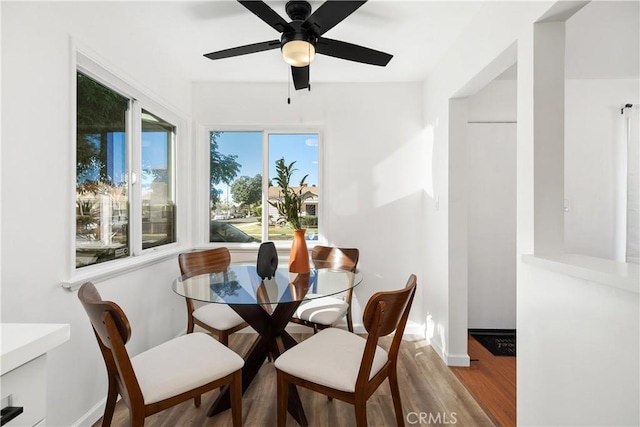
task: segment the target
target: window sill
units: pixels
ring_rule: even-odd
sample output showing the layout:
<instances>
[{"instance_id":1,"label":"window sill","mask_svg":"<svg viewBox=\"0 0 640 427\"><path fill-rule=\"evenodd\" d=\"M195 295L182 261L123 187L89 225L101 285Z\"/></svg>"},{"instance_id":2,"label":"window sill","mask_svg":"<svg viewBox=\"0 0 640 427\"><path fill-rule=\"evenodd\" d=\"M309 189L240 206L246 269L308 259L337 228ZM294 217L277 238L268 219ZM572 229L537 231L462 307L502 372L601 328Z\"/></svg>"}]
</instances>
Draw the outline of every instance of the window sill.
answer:
<instances>
[{"instance_id":1,"label":"window sill","mask_svg":"<svg viewBox=\"0 0 640 427\"><path fill-rule=\"evenodd\" d=\"M91 281L96 283L134 271L163 261L170 258L175 257L180 253L192 250L200 250L215 247L214 245L200 246L187 248L180 246L174 246L167 248L152 250L139 256L133 256L116 262L101 264L74 271L71 276L67 281L60 282L61 286L69 291L77 290L84 282ZM245 255L250 254L252 262L255 261L255 255L258 251L259 245L246 245L242 244L237 246L233 245L228 245L230 252ZM288 262L288 255L290 248L290 244L285 246L277 246L278 252L287 255L286 257L279 257L280 262ZM318 243L311 244L307 242L309 251Z\"/></svg>"},{"instance_id":2,"label":"window sill","mask_svg":"<svg viewBox=\"0 0 640 427\"><path fill-rule=\"evenodd\" d=\"M536 255L532 254L527 254L522 257L523 263L541 268L558 273L598 283L620 289L637 294L640 293L640 266L636 264L624 263L616 262L611 260L575 254Z\"/></svg>"},{"instance_id":3,"label":"window sill","mask_svg":"<svg viewBox=\"0 0 640 427\"><path fill-rule=\"evenodd\" d=\"M177 257L178 254L187 250L187 248L175 245L168 248L150 250L138 256L134 256L114 262L110 262L84 268L73 272L68 280L60 283L61 286L69 291L73 291L80 287L84 282L91 281L96 283L134 271L166 260L170 258Z\"/></svg>"}]
</instances>

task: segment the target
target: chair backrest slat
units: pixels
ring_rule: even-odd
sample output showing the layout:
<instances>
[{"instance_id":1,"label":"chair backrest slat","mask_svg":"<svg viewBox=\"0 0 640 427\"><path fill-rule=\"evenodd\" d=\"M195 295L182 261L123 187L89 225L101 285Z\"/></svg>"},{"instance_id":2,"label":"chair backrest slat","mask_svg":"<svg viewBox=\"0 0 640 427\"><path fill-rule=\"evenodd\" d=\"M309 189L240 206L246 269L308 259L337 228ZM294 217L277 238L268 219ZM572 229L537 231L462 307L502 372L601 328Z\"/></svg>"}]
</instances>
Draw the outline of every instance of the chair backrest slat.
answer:
<instances>
[{"instance_id":1,"label":"chair backrest slat","mask_svg":"<svg viewBox=\"0 0 640 427\"><path fill-rule=\"evenodd\" d=\"M370 298L365 308L363 319L368 334L360 369L356 383L362 385L367 384L379 338L396 331L388 353L389 361L396 361L399 347L406 324L416 288L416 276L412 274L404 288L399 290L378 292Z\"/></svg>"},{"instance_id":2,"label":"chair backrest slat","mask_svg":"<svg viewBox=\"0 0 640 427\"><path fill-rule=\"evenodd\" d=\"M104 359L108 373L119 385L118 392L129 405L136 404L143 404L142 393L134 372L129 355L125 346L131 336L131 327L126 315L116 302L104 301L92 282L86 282L79 289L78 296L84 308L88 315Z\"/></svg>"},{"instance_id":3,"label":"chair backrest slat","mask_svg":"<svg viewBox=\"0 0 640 427\"><path fill-rule=\"evenodd\" d=\"M224 247L181 253L178 258L182 276L192 277L200 274L222 272L227 270L231 261L231 257L228 248Z\"/></svg>"},{"instance_id":4,"label":"chair backrest slat","mask_svg":"<svg viewBox=\"0 0 640 427\"><path fill-rule=\"evenodd\" d=\"M416 285L416 275L411 275L405 287L401 290L378 292L372 296L366 306L363 317L364 326L369 334L376 333L380 337L390 334L400 326L400 322L406 310L410 309L410 300L412 300ZM384 303L384 310L378 325L373 324L374 315L380 301Z\"/></svg>"},{"instance_id":5,"label":"chair backrest slat","mask_svg":"<svg viewBox=\"0 0 640 427\"><path fill-rule=\"evenodd\" d=\"M319 245L314 247L312 250L312 260L316 269L324 268L339 269L355 271L358 263L359 255L359 250L356 248L343 248L323 246Z\"/></svg>"},{"instance_id":6,"label":"chair backrest slat","mask_svg":"<svg viewBox=\"0 0 640 427\"><path fill-rule=\"evenodd\" d=\"M89 317L93 328L104 346L108 348L112 348L112 342L107 329L105 317L110 314L123 343L127 344L131 335L131 328L127 317L123 310L115 303L110 301L104 301L95 287L94 283L88 282L81 286L78 292L78 296L83 306Z\"/></svg>"}]
</instances>

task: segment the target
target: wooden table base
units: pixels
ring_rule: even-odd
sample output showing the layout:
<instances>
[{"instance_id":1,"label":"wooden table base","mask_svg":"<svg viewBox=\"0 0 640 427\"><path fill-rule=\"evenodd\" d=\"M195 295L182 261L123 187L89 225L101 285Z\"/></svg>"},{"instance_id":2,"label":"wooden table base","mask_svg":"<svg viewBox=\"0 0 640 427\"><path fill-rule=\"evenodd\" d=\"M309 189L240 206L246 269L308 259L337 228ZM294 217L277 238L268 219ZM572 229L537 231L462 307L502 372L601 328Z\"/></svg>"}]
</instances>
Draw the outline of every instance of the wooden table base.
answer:
<instances>
[{"instance_id":1,"label":"wooden table base","mask_svg":"<svg viewBox=\"0 0 640 427\"><path fill-rule=\"evenodd\" d=\"M279 303L272 314L268 314L271 309L271 305L235 304L228 305L234 310L260 335L254 343L245 357L245 362L242 372L242 388L243 394L252 382L268 355L271 354L274 360L285 351L297 344L296 340L284 330L286 326L298 307L301 301L293 301L295 302ZM301 426L306 427L308 424L297 389L294 385L290 385L288 405L288 411ZM227 385L223 389L208 411L208 417L230 408L229 386Z\"/></svg>"}]
</instances>

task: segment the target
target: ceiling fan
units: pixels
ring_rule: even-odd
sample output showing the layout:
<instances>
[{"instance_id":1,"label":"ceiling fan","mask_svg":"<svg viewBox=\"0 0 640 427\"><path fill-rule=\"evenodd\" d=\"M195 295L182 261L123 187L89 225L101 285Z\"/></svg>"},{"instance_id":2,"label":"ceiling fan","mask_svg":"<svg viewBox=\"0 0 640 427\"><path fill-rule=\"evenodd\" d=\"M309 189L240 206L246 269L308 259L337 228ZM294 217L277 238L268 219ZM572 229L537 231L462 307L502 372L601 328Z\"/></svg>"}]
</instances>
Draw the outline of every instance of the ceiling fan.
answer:
<instances>
[{"instance_id":1,"label":"ceiling fan","mask_svg":"<svg viewBox=\"0 0 640 427\"><path fill-rule=\"evenodd\" d=\"M312 13L310 2L293 0L286 3L285 10L292 22L287 22L277 13L263 1L248 0L250 1L237 0L242 5L277 31L282 34L280 39L236 47L206 54L204 56L213 60L237 56L280 48L284 59L291 67L295 90L303 89L309 87L309 65L314 59L316 54L321 54L352 61L385 67L391 59L392 55L368 48L345 42L326 38L321 36L346 18L367 1L326 1Z\"/></svg>"}]
</instances>

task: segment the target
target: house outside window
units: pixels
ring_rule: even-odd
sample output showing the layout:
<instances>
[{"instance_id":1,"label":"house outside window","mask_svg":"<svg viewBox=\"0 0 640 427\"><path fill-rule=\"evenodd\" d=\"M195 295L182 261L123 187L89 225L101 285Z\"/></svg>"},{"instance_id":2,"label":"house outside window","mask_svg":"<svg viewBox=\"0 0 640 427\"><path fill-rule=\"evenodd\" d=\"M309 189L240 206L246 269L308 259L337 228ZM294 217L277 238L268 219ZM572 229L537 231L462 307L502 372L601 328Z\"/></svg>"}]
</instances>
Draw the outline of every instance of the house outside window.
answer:
<instances>
[{"instance_id":1,"label":"house outside window","mask_svg":"<svg viewBox=\"0 0 640 427\"><path fill-rule=\"evenodd\" d=\"M76 75L76 180L75 267L80 268L129 257L147 250L176 242L175 193L175 143L177 126L154 112L154 108L139 100L137 94L116 89L102 78L98 78L79 66Z\"/></svg>"},{"instance_id":2,"label":"house outside window","mask_svg":"<svg viewBox=\"0 0 640 427\"><path fill-rule=\"evenodd\" d=\"M271 185L276 174L275 162L283 157L287 165L294 162L295 172L290 183L295 190L302 190L309 195L301 209L302 223L306 231L306 239L312 241L318 239L318 229L320 194L318 132L271 132L267 130L251 131L223 131L211 130L209 134L210 160L210 216L209 241L214 242L258 244L262 241L289 241L293 239L293 230L272 205L280 196L281 188ZM304 189L298 185L304 177Z\"/></svg>"}]
</instances>

